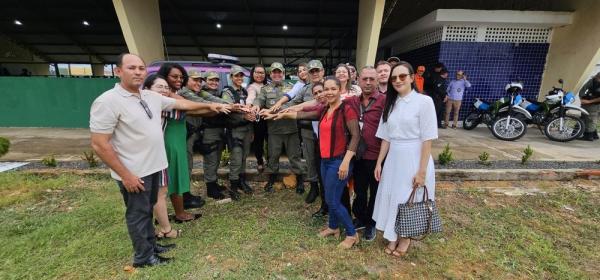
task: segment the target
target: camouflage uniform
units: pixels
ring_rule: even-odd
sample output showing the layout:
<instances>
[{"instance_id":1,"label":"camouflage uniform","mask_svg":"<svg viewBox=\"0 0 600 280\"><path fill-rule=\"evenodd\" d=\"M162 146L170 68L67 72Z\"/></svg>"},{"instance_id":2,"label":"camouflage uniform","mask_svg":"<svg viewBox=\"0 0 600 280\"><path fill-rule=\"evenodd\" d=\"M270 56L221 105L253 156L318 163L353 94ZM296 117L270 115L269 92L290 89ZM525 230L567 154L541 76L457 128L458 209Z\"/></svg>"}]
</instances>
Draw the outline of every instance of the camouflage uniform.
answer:
<instances>
[{"instance_id":1,"label":"camouflage uniform","mask_svg":"<svg viewBox=\"0 0 600 280\"><path fill-rule=\"evenodd\" d=\"M298 134L298 129L295 120L276 120L278 121L267 120L268 134L268 160L267 167L264 172L269 175L269 181L265 187L267 191L272 191L272 187L275 177L279 170L279 160L282 150L285 149L289 159L291 170L297 177L297 189L302 185L303 181L304 167L300 155L300 142ZM292 85L283 82L274 82L263 87L254 101L254 105L262 108L270 108L283 96L292 89ZM276 69L284 71L283 64L275 62L271 66L271 71Z\"/></svg>"}]
</instances>

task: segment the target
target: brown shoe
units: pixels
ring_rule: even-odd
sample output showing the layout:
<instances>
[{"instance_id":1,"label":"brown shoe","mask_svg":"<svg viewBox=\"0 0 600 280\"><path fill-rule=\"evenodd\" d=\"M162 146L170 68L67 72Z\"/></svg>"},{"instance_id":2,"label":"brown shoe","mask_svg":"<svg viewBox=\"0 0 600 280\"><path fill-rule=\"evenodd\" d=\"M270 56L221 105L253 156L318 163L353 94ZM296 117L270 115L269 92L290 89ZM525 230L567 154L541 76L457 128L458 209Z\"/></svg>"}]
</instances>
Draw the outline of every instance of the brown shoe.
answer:
<instances>
[{"instance_id":1,"label":"brown shoe","mask_svg":"<svg viewBox=\"0 0 600 280\"><path fill-rule=\"evenodd\" d=\"M357 233L353 236L347 236L338 246L344 249L349 249L353 247L355 245L359 243L360 239L358 233Z\"/></svg>"}]
</instances>

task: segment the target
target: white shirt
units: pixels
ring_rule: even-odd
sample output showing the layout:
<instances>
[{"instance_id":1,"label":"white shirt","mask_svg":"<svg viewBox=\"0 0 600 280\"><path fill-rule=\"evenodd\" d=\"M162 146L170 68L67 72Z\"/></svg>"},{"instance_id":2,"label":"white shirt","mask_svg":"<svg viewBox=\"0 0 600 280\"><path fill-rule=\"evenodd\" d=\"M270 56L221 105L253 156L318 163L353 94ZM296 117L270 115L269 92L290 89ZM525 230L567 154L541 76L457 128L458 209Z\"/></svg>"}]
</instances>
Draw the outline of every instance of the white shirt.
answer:
<instances>
[{"instance_id":1,"label":"white shirt","mask_svg":"<svg viewBox=\"0 0 600 280\"><path fill-rule=\"evenodd\" d=\"M383 122L383 115L376 134L376 137L390 142L394 140L417 140L424 141L438 138L438 133L437 122L434 104L431 98L426 95L420 94L413 90L413 91L403 98L398 96L391 112L389 115L387 122Z\"/></svg>"},{"instance_id":2,"label":"white shirt","mask_svg":"<svg viewBox=\"0 0 600 280\"><path fill-rule=\"evenodd\" d=\"M120 84L116 84L114 88L103 93L92 104L90 112L90 129L91 133L112 134L110 141L122 164L135 175L141 178L167 168L168 164L165 151L163 134L161 126L161 111L173 109L176 99L165 97L155 92L147 90L140 91L141 98L123 89ZM145 101L152 115L151 119L141 104L141 100ZM111 168L111 177L117 180L122 179Z\"/></svg>"}]
</instances>

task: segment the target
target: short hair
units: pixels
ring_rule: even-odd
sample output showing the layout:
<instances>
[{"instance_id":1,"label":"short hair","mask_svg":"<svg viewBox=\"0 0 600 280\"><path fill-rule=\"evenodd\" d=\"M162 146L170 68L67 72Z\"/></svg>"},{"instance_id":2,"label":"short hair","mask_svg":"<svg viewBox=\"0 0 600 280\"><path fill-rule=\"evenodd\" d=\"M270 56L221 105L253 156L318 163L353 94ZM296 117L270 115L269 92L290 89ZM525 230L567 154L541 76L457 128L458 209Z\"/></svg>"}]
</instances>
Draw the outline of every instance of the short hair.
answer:
<instances>
[{"instance_id":1,"label":"short hair","mask_svg":"<svg viewBox=\"0 0 600 280\"><path fill-rule=\"evenodd\" d=\"M379 68L379 66L384 65L386 65L390 67L391 69L392 65L390 63L384 60L381 60L377 62L375 66L375 68Z\"/></svg>"},{"instance_id":2,"label":"short hair","mask_svg":"<svg viewBox=\"0 0 600 280\"><path fill-rule=\"evenodd\" d=\"M373 66L371 65L368 65L364 66L361 68L359 73L360 73L365 70L375 70L377 69Z\"/></svg>"},{"instance_id":3,"label":"short hair","mask_svg":"<svg viewBox=\"0 0 600 280\"><path fill-rule=\"evenodd\" d=\"M123 53L122 53L117 57L116 66L118 67L122 67L123 61L125 56L128 55L133 55L141 59L144 63L145 65L145 61L138 55L126 52Z\"/></svg>"}]
</instances>

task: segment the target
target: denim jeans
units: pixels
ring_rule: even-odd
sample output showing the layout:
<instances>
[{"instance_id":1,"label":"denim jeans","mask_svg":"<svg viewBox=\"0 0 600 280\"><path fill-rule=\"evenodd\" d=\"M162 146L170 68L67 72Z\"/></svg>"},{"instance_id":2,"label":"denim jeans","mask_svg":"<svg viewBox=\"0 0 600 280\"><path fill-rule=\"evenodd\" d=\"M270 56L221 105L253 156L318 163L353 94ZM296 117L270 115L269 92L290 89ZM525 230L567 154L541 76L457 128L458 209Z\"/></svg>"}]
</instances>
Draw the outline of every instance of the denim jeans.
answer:
<instances>
[{"instance_id":1,"label":"denim jeans","mask_svg":"<svg viewBox=\"0 0 600 280\"><path fill-rule=\"evenodd\" d=\"M338 176L338 171L342 162L341 158L336 158L332 159L321 159L321 175L322 175L325 192L325 199L329 209L329 228L334 229L338 229L338 223L341 222L345 228L347 236L355 236L356 231L353 225L351 217L348 210L341 203L341 198L344 190L347 186L348 179L351 175L352 169L352 163L350 164L347 178L340 180Z\"/></svg>"}]
</instances>

